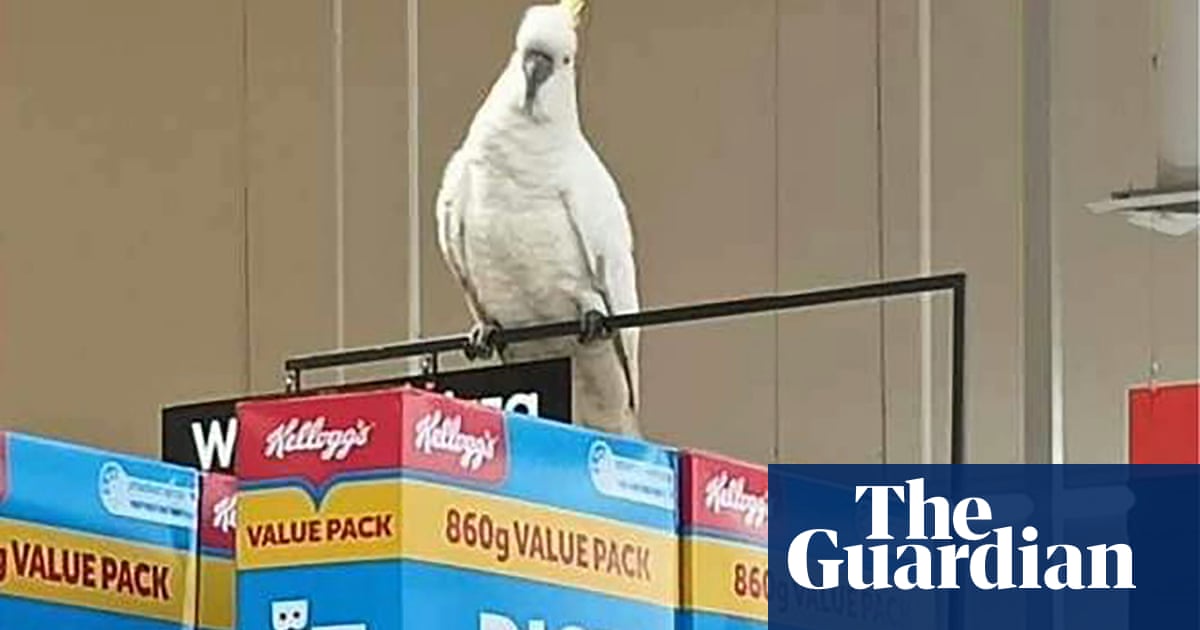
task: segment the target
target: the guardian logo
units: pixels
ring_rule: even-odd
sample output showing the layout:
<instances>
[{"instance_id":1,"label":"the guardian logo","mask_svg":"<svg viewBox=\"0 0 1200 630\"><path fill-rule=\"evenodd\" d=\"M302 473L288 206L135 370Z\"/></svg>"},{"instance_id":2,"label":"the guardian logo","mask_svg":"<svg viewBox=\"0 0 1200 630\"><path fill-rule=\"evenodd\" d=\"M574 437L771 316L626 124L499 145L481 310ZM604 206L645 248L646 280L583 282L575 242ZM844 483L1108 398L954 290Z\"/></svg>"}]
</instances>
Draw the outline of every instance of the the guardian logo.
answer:
<instances>
[{"instance_id":1,"label":"the guardian logo","mask_svg":"<svg viewBox=\"0 0 1200 630\"><path fill-rule=\"evenodd\" d=\"M819 590L839 588L844 583L857 590L939 590L960 588L960 574L968 586L984 590L1025 589L1075 590L1133 589L1133 551L1127 544L1093 545L1083 549L1073 545L1038 546L1039 530L1029 525L1016 534L1012 526L992 527L992 507L982 498L967 498L952 505L946 497L925 497L924 479L908 479L904 485L855 486L855 503L869 500L870 517L868 541L897 541L889 526L890 493L908 507L908 530L903 539L911 544L888 542L867 546L860 544L839 547L838 532L832 529L809 529L792 538L786 556L790 578L803 588ZM819 571L810 571L810 558L820 566ZM1109 560L1115 560L1115 575L1110 575ZM926 520L932 512L932 534ZM929 541L950 541L941 546ZM1017 546L1017 536L1026 544Z\"/></svg>"}]
</instances>

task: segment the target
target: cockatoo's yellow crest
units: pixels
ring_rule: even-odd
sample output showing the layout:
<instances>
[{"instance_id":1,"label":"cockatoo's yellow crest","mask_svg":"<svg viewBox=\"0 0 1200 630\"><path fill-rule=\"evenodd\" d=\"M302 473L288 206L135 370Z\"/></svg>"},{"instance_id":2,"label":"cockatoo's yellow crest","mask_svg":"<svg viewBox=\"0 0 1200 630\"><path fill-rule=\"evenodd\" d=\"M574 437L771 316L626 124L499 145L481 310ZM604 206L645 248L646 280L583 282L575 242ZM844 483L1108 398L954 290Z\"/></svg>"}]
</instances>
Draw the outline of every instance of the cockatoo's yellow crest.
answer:
<instances>
[{"instance_id":1,"label":"cockatoo's yellow crest","mask_svg":"<svg viewBox=\"0 0 1200 630\"><path fill-rule=\"evenodd\" d=\"M560 0L560 5L567 9L571 16L573 25L577 27L581 21L582 15L586 7L586 0Z\"/></svg>"}]
</instances>

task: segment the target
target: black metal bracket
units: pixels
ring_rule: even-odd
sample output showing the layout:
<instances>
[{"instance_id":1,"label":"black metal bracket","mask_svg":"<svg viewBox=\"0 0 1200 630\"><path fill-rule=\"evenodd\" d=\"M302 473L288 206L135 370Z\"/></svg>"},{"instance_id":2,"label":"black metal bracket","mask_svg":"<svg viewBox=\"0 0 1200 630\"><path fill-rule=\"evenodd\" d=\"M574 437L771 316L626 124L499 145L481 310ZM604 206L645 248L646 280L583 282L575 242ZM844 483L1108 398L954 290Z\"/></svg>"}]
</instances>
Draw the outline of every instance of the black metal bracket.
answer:
<instances>
[{"instance_id":1,"label":"black metal bracket","mask_svg":"<svg viewBox=\"0 0 1200 630\"><path fill-rule=\"evenodd\" d=\"M1178 193L1193 193L1197 190L1195 185L1188 186L1165 186L1156 188L1138 189L1131 188L1119 191L1115 191L1110 194L1110 200L1129 200L1146 199ZM1169 212L1181 214L1197 214L1200 210L1200 204L1196 201L1179 201L1172 203L1162 203L1138 207L1122 208L1120 212L1148 213L1153 212Z\"/></svg>"},{"instance_id":2,"label":"black metal bracket","mask_svg":"<svg viewBox=\"0 0 1200 630\"><path fill-rule=\"evenodd\" d=\"M951 463L963 463L965 459L964 414L965 328L966 274L959 272L932 276L887 281L794 293L754 297L646 310L607 317L604 323L611 330L635 327L640 328L813 307L881 298L949 291L952 295L951 402ZM302 389L302 375L304 371L394 360L418 356L424 356L423 372L431 376L437 374L439 354L464 350L470 341L467 335L458 335L288 358L284 365L288 393L299 393ZM495 338L498 343L509 344L541 339L578 335L580 324L577 320L500 330Z\"/></svg>"}]
</instances>

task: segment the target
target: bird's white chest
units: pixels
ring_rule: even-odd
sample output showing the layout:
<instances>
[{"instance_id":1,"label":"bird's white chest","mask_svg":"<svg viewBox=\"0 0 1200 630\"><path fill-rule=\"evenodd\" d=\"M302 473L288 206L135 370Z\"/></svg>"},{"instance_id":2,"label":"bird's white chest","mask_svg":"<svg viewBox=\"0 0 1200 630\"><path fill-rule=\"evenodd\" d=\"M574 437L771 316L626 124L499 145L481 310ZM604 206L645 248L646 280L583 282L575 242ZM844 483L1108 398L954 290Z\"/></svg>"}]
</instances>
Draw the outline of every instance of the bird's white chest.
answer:
<instances>
[{"instance_id":1,"label":"bird's white chest","mask_svg":"<svg viewBox=\"0 0 1200 630\"><path fill-rule=\"evenodd\" d=\"M502 324L510 326L536 322L572 319L578 315L578 295L589 288L587 267L578 240L563 202L555 186L524 186L505 175L480 164L479 171L465 219L465 235L466 263L485 311Z\"/></svg>"}]
</instances>

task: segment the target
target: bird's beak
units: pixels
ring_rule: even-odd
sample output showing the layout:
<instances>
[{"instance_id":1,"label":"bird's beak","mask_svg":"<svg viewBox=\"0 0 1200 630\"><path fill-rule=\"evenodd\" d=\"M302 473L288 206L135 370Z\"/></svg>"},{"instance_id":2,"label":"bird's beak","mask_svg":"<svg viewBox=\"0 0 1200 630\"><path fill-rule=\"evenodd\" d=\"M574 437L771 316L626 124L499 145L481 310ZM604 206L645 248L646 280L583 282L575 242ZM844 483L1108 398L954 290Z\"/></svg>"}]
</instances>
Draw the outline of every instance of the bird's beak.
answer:
<instances>
[{"instance_id":1,"label":"bird's beak","mask_svg":"<svg viewBox=\"0 0 1200 630\"><path fill-rule=\"evenodd\" d=\"M526 89L523 109L527 115L532 115L533 103L540 87L552 73L554 68L553 59L545 53L535 50L530 50L525 53L523 61L523 69L526 80Z\"/></svg>"}]
</instances>

